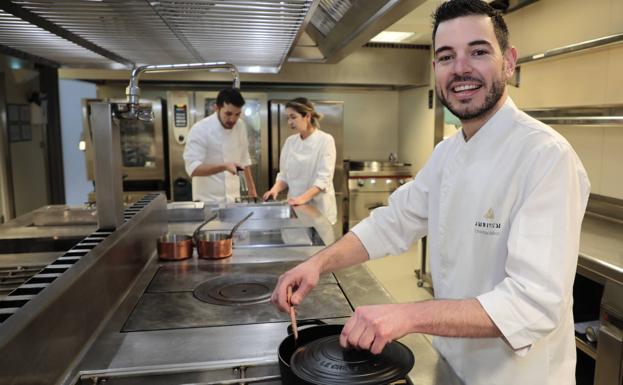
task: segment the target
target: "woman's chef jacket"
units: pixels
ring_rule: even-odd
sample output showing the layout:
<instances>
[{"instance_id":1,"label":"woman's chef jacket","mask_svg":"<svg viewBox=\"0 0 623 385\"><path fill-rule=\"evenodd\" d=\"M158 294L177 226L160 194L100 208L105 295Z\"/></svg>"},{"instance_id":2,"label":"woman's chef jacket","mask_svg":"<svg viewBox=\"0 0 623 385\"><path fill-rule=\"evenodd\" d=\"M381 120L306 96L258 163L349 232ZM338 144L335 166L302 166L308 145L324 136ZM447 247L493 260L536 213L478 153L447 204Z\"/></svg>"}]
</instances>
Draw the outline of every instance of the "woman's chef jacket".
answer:
<instances>
[{"instance_id":1,"label":"woman's chef jacket","mask_svg":"<svg viewBox=\"0 0 623 385\"><path fill-rule=\"evenodd\" d=\"M292 135L287 138L282 149L280 157L280 171L276 178L288 184L288 199L302 194L313 186L318 187L321 191L309 203L313 205L328 219L331 224L335 224L337 220L337 210L333 180L336 158L336 149L334 139L331 135L317 129L309 136L303 140L299 134Z\"/></svg>"},{"instance_id":2,"label":"woman's chef jacket","mask_svg":"<svg viewBox=\"0 0 623 385\"><path fill-rule=\"evenodd\" d=\"M238 120L237 124L231 129L225 129L220 122L216 112L198 122L191 128L183 154L186 171L189 176L201 164L214 164L232 162L237 162L243 167L251 165L251 161L248 149L248 141L246 127L242 120ZM214 203L231 203L240 197L240 181L238 176L225 171L208 176L193 177L192 183L193 195L193 200L199 200Z\"/></svg>"},{"instance_id":3,"label":"woman's chef jacket","mask_svg":"<svg viewBox=\"0 0 623 385\"><path fill-rule=\"evenodd\" d=\"M391 196L389 206L374 210L371 216L353 229L372 258L403 252L420 237L428 235L431 271L435 297L449 299L477 298L505 338L434 338L434 344L466 384L523 384L558 385L575 384L576 353L572 309L572 289L578 256L580 228L588 198L590 185L585 171L578 157L566 140L552 129L518 110L509 97L502 108L467 143L460 132L439 144L427 163L412 182L404 185Z\"/></svg>"}]
</instances>

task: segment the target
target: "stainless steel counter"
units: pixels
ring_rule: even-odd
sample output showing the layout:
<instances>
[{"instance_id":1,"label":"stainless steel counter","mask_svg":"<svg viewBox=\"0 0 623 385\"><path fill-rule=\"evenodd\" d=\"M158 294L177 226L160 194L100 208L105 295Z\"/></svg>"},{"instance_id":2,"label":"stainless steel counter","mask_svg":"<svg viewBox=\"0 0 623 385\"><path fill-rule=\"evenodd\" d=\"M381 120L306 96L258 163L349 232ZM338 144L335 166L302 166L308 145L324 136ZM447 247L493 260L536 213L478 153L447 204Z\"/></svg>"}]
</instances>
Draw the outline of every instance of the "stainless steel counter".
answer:
<instances>
[{"instance_id":1,"label":"stainless steel counter","mask_svg":"<svg viewBox=\"0 0 623 385\"><path fill-rule=\"evenodd\" d=\"M623 285L623 223L593 214L587 212L583 220L580 243L580 250L578 264L578 273L586 276L589 278L603 283L607 280L613 280Z\"/></svg>"},{"instance_id":2,"label":"stainless steel counter","mask_svg":"<svg viewBox=\"0 0 623 385\"><path fill-rule=\"evenodd\" d=\"M324 246L287 247L238 247L231 258L215 261L193 259L179 262L162 262L157 259L152 232L142 234L141 247L137 249L130 241L147 223L154 229L167 229L171 232L190 234L200 222L159 223L162 217L155 206L144 219L139 218L136 224L129 222L119 236L113 235L108 243L112 251L123 237L122 253L114 258L114 263L108 264L109 255L95 248L92 253L84 256L84 264L77 264L71 276L76 277L92 265L94 274L98 264L105 263L112 274L119 261L132 261L138 274L120 300L110 307L97 332L83 348L81 354L72 361L55 360L54 365L67 365L67 373L59 384L102 383L104 379L115 380L109 384L139 384L139 378L157 375L165 384L214 381L231 381L222 375L237 377L243 370L249 375L276 377L277 346L285 338L288 321L277 314L270 314L267 320L254 323L246 321L235 324L204 326L199 323L178 327L169 325L159 330L158 325L147 328L134 326L127 322L152 283L178 287L192 284L176 272L189 270L204 271L235 270L239 267L257 265L259 270L272 263L293 264L306 259ZM578 272L592 279L623 282L623 224L588 213L583 222ZM414 384L460 384L460 380L423 335L413 334L400 340L414 352L415 365L407 380ZM324 280L331 284L339 283L340 288L351 307L394 301L364 265L340 271ZM15 240L70 238L80 239L94 232L96 225L68 226L33 226L33 214L28 214L1 227L0 239L11 243ZM279 228L314 228L324 243L329 244L334 241L334 230L314 208L304 206L295 208L295 215L285 218L265 218L247 221L241 228L241 232ZM37 253L15 252L0 255L0 265L52 263L62 252L56 251L43 251ZM236 222L227 216L221 221L217 220L204 227L208 231L228 231ZM66 340L53 335L46 343L46 332L42 329L34 344L66 344ZM81 314L96 298L81 300L81 309L70 309L70 314ZM346 316L324 318L329 323L344 323ZM5 379L0 373L0 383L17 383L24 378ZM133 253L141 253L140 259L147 262L140 270ZM36 300L41 303L45 297L53 297L51 292ZM98 274L102 282L106 282L103 271ZM98 304L99 313L104 314L104 308ZM157 383L151 378L142 383ZM111 305L115 298L106 296ZM157 278L159 271L167 273ZM25 353L27 349L20 348L19 353ZM0 329L0 338L6 329ZM73 290L72 298L78 298Z\"/></svg>"},{"instance_id":3,"label":"stainless steel counter","mask_svg":"<svg viewBox=\"0 0 623 385\"><path fill-rule=\"evenodd\" d=\"M193 259L179 262L163 262L158 260L154 252L147 265L126 297L115 311L81 361L70 372L63 384L68 385L87 383L131 384L154 383L155 376L168 384L193 382L210 383L240 383L227 381L240 370L278 376L277 357L278 344L286 337L287 318L280 319L272 314L270 322L235 324L221 326L169 328L170 323L165 330L141 330L126 332L122 331L146 292L159 290L165 285L184 290L183 286L192 285L186 281L198 278L184 273L231 271L241 266L257 266L259 271L270 263L298 262L306 259L322 247L271 247L265 248L235 248L232 258L215 261ZM408 378L411 383L425 385L441 384L452 385L461 383L447 363L438 354L425 336L413 334L401 340L414 352L415 365ZM323 283L339 283L341 290L352 306L394 302L364 265L339 271L332 277L324 277ZM333 230L326 220L310 207L296 207L296 218L247 221L240 229L256 229L280 227L314 227L326 245L333 242ZM191 234L198 223L169 223L169 231ZM206 225L207 230L229 230L234 223L216 221ZM347 317L340 316L324 319L331 323L344 323ZM162 305L163 314L170 310Z\"/></svg>"}]
</instances>

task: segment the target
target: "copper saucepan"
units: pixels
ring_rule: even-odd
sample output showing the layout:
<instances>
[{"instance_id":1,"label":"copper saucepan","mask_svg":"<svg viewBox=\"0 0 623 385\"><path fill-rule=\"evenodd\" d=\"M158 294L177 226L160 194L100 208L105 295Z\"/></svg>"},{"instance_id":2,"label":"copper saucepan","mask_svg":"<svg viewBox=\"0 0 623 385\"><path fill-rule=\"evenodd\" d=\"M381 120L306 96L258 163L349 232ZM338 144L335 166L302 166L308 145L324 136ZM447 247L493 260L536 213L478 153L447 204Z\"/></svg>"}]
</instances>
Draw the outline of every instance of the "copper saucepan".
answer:
<instances>
[{"instance_id":1,"label":"copper saucepan","mask_svg":"<svg viewBox=\"0 0 623 385\"><path fill-rule=\"evenodd\" d=\"M159 258L162 260L176 261L191 258L193 254L193 242L194 236L179 234L168 233L159 237L157 241L157 250ZM218 216L216 214L204 222L195 230L195 234L206 224Z\"/></svg>"},{"instance_id":2,"label":"copper saucepan","mask_svg":"<svg viewBox=\"0 0 623 385\"><path fill-rule=\"evenodd\" d=\"M193 251L193 240L191 236L179 234L164 234L157 239L157 250L159 258L163 260L169 260L173 261L178 260L183 260L192 257Z\"/></svg>"},{"instance_id":3,"label":"copper saucepan","mask_svg":"<svg viewBox=\"0 0 623 385\"><path fill-rule=\"evenodd\" d=\"M253 212L251 212L234 226L230 233L220 232L217 233L204 231L198 234L197 230L193 236L197 250L198 257L206 259L220 259L230 257L233 251L233 235L240 225L253 215Z\"/></svg>"}]
</instances>

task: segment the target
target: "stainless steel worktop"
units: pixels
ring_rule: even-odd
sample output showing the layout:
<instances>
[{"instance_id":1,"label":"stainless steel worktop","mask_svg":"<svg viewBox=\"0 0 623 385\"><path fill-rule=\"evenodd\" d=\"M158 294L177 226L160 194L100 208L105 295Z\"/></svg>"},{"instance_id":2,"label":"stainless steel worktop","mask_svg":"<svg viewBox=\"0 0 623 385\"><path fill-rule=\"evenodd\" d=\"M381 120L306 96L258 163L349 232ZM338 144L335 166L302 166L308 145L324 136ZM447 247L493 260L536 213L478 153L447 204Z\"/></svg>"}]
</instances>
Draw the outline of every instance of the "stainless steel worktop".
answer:
<instances>
[{"instance_id":1,"label":"stainless steel worktop","mask_svg":"<svg viewBox=\"0 0 623 385\"><path fill-rule=\"evenodd\" d=\"M215 261L193 259L176 262L162 262L153 254L147 265L126 297L103 328L100 334L78 365L74 367L64 384L95 383L104 379L110 383L122 383L121 378L132 378L131 383L152 383L153 379L145 380L146 376L167 377L167 383L184 382L221 383L229 378L211 377L215 373L237 371L240 366L250 371L265 367L268 374L275 375L278 345L286 337L287 317L269 312L267 320L252 324L243 313L229 312L239 316L239 324L200 327L201 323L213 321L212 316L199 320L191 315L185 320L180 318L180 309L190 309L188 294L193 281L210 273L257 267L257 271L264 272L269 264L291 266L313 255L321 246L296 247L234 248L233 257ZM366 304L389 303L394 301L365 266L356 266L323 278L325 292L334 290L335 283L339 283L339 289L353 307ZM452 385L461 383L447 363L438 354L424 335L413 334L401 339L415 354L415 365L408 378L412 384L437 384ZM327 245L334 241L331 225L313 209L305 206L295 208L296 218L247 221L241 228L248 230L275 227L304 227L313 226ZM144 302L147 297L166 290L176 290L174 303L182 304L170 313L167 306ZM150 315L158 312L150 306L157 306L163 312L164 322L147 323L147 327L139 327L140 323L132 323L132 316ZM198 222L186 223L169 223L169 231L191 234ZM215 221L206 225L206 230L229 230L234 223ZM323 319L330 323L344 323L348 315L335 310L341 315ZM301 317L310 319L314 315L301 304ZM173 323L187 322L189 327L172 327Z\"/></svg>"},{"instance_id":2,"label":"stainless steel worktop","mask_svg":"<svg viewBox=\"0 0 623 385\"><path fill-rule=\"evenodd\" d=\"M160 224L160 217L155 207L143 221L126 225L124 243L119 243L115 232L102 246L121 249L120 253L111 259L112 253L102 251L86 255L70 276L75 276L75 281L88 264L93 264L93 275L97 264L110 263L107 268L113 273L117 264L138 251L129 240L147 224L153 227L141 248L145 264L119 302L109 308L108 315L102 319L97 336L93 336L75 361L58 363L68 365L67 373L59 384L100 383L105 379L116 379L114 383L141 383L134 381L146 375L169 375L167 384L185 378L181 383L215 381L222 381L221 374L244 370L273 378L279 373L275 370L277 347L286 336L287 319L283 315L271 313L261 322L244 320L236 324L206 325L189 315L187 324L181 310L190 302L183 298L177 302L180 306L169 320L184 321L181 325L152 323L147 327L130 319L133 313L143 316L157 314L160 301L148 302L146 295L169 290L179 297L186 296L192 282L184 272L195 271L203 274L207 272L234 271L240 267L257 265L258 272L270 264L292 265L306 259L324 246L284 247L238 247L231 258L215 261L193 259L179 262L162 262L156 257L154 230L167 228L170 232L190 234L200 222L195 221ZM623 224L587 212L582 229L578 272L594 279L623 281ZM408 378L412 384L460 384L460 380L423 335L413 334L401 339L414 353L415 365ZM332 285L337 283L351 307L367 304L389 303L394 301L364 265L343 270L324 278L325 283ZM304 228L313 227L325 244L333 243L334 233L329 223L310 206L295 207L295 215L285 218L266 218L246 221L241 227L240 232L278 228ZM96 225L68 226L33 226L33 216L28 214L3 226L0 232L0 240L44 238L77 238L85 237L95 230ZM47 251L36 253L6 253L0 256L0 264L46 264L55 260L61 252ZM209 223L205 228L208 232L230 230L236 221L226 219ZM320 313L328 323L343 323L347 316L338 312L338 316ZM304 318L313 317L313 308L302 311ZM40 335L37 343L44 343L45 335ZM193 372L199 377L182 377ZM118 382L119 378L129 378L128 382ZM328 293L336 288L327 286ZM102 315L105 306L99 305ZM208 372L219 376L211 378ZM72 309L79 313L85 309ZM89 301L81 301L85 307ZM107 298L111 304L114 297ZM107 282L102 275L101 282Z\"/></svg>"},{"instance_id":3,"label":"stainless steel worktop","mask_svg":"<svg viewBox=\"0 0 623 385\"><path fill-rule=\"evenodd\" d=\"M578 273L582 274L592 279L602 282L606 280L613 280L623 285L623 222L614 220L587 212L583 220L580 243L580 250L578 264Z\"/></svg>"}]
</instances>

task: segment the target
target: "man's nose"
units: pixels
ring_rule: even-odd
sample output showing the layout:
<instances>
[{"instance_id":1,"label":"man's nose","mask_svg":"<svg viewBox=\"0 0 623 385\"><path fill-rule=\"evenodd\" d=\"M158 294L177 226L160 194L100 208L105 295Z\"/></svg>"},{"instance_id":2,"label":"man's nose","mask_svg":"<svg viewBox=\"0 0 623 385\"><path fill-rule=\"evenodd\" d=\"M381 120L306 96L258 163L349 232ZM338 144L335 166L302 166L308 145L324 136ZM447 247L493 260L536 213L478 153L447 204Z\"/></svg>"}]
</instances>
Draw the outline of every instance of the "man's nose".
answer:
<instances>
[{"instance_id":1,"label":"man's nose","mask_svg":"<svg viewBox=\"0 0 623 385\"><path fill-rule=\"evenodd\" d=\"M472 69L470 58L468 55L457 55L454 62L454 71L458 74L460 74L471 73Z\"/></svg>"}]
</instances>

